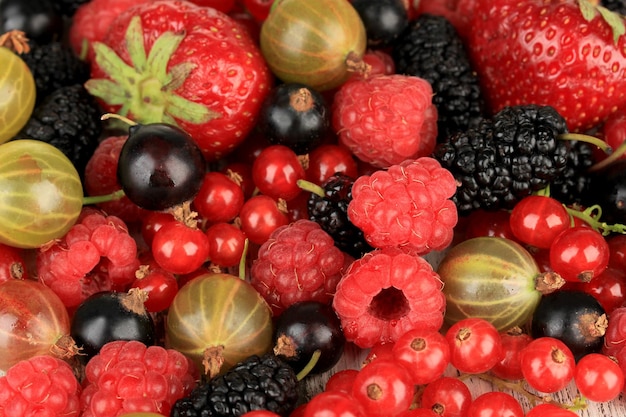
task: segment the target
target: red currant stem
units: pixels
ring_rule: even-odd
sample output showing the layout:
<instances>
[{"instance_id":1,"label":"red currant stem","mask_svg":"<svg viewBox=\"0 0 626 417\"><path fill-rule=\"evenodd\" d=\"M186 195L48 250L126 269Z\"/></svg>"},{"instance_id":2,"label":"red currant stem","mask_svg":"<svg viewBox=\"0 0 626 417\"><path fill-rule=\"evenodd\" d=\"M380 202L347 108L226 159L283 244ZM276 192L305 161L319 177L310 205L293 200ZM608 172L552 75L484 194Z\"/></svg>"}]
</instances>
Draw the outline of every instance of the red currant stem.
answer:
<instances>
[{"instance_id":1,"label":"red currant stem","mask_svg":"<svg viewBox=\"0 0 626 417\"><path fill-rule=\"evenodd\" d=\"M319 196L323 198L325 195L324 188L312 182L306 180L300 179L296 181L296 183L302 190L310 192Z\"/></svg>"},{"instance_id":2,"label":"red currant stem","mask_svg":"<svg viewBox=\"0 0 626 417\"><path fill-rule=\"evenodd\" d=\"M98 196L83 196L83 205L90 205L113 201L123 198L125 195L124 191L120 189L112 193Z\"/></svg>"},{"instance_id":3,"label":"red currant stem","mask_svg":"<svg viewBox=\"0 0 626 417\"><path fill-rule=\"evenodd\" d=\"M471 377L476 377L490 383L500 390L509 390L524 396L533 406L539 403L548 403L569 410L581 410L586 409L588 404L584 398L577 396L571 404L564 404L554 400L554 398L548 395L546 396L541 396L529 391L523 381L509 381L502 379L490 374L482 373L484 374L463 374L458 377L462 380Z\"/></svg>"},{"instance_id":4,"label":"red currant stem","mask_svg":"<svg viewBox=\"0 0 626 417\"><path fill-rule=\"evenodd\" d=\"M626 152L626 141L620 144L610 155L601 161L595 164L588 168L587 172L596 172L605 168L614 162L622 157Z\"/></svg>"},{"instance_id":5,"label":"red currant stem","mask_svg":"<svg viewBox=\"0 0 626 417\"><path fill-rule=\"evenodd\" d=\"M298 372L296 376L298 381L300 381L306 377L312 370L318 362L321 355L321 349L320 351L319 349L314 351L310 359L304 368L303 368Z\"/></svg>"},{"instance_id":6,"label":"red currant stem","mask_svg":"<svg viewBox=\"0 0 626 417\"><path fill-rule=\"evenodd\" d=\"M241 258L239 264L239 270L238 275L240 279L245 280L246 278L246 259L249 246L249 241L247 237L244 241L244 245Z\"/></svg>"},{"instance_id":7,"label":"red currant stem","mask_svg":"<svg viewBox=\"0 0 626 417\"><path fill-rule=\"evenodd\" d=\"M626 225L620 224L610 224L597 220L601 217L602 211L600 205L593 205L582 211L565 206L564 206L569 214L573 217L578 218L584 221L597 231L601 232L603 236L609 235L611 233L617 233L626 234Z\"/></svg>"},{"instance_id":8,"label":"red currant stem","mask_svg":"<svg viewBox=\"0 0 626 417\"><path fill-rule=\"evenodd\" d=\"M596 146L607 154L611 154L614 150L605 141L599 138L589 135L577 133L565 133L558 136L559 139L564 140L573 140L588 143Z\"/></svg>"},{"instance_id":9,"label":"red currant stem","mask_svg":"<svg viewBox=\"0 0 626 417\"><path fill-rule=\"evenodd\" d=\"M113 113L107 113L103 115L102 114L101 119L102 121L106 120L111 119L111 118L120 120L124 122L130 126L134 126L139 124L124 116Z\"/></svg>"}]
</instances>

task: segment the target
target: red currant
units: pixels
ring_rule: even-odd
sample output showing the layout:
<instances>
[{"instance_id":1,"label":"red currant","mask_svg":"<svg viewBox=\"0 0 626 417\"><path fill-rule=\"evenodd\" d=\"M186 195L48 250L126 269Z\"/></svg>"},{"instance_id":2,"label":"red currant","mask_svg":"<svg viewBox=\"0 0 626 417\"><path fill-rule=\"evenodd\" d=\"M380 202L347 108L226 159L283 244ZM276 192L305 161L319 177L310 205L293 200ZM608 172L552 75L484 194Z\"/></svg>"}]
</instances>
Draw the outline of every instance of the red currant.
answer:
<instances>
[{"instance_id":1,"label":"red currant","mask_svg":"<svg viewBox=\"0 0 626 417\"><path fill-rule=\"evenodd\" d=\"M624 386L624 373L618 364L612 359L602 354L596 353L591 353L582 357L577 364L575 369L574 378L577 387L581 395L594 402L605 402L612 401L620 395Z\"/></svg>"},{"instance_id":2,"label":"red currant","mask_svg":"<svg viewBox=\"0 0 626 417\"><path fill-rule=\"evenodd\" d=\"M230 178L225 174L221 172L209 172L205 174L200 190L193 201L194 209L205 219L211 223L232 221L238 214L244 202L244 194L242 189L237 182Z\"/></svg>"},{"instance_id":3,"label":"red currant","mask_svg":"<svg viewBox=\"0 0 626 417\"><path fill-rule=\"evenodd\" d=\"M12 279L27 279L28 275L25 262L22 256L22 250L0 243L0 283Z\"/></svg>"},{"instance_id":4,"label":"red currant","mask_svg":"<svg viewBox=\"0 0 626 417\"><path fill-rule=\"evenodd\" d=\"M607 242L600 232L588 227L573 227L565 230L555 238L550 248L550 264L553 270L562 276L565 280L575 282L589 282L605 270L608 265L609 259L609 247Z\"/></svg>"},{"instance_id":5,"label":"red currant","mask_svg":"<svg viewBox=\"0 0 626 417\"><path fill-rule=\"evenodd\" d=\"M164 224L155 234L152 243L152 253L155 260L160 267L174 274L187 274L192 272L199 268L208 258L208 239L204 232L197 228L190 227L179 221L175 221Z\"/></svg>"},{"instance_id":6,"label":"red currant","mask_svg":"<svg viewBox=\"0 0 626 417\"><path fill-rule=\"evenodd\" d=\"M288 202L298 196L303 190L298 186L297 181L306 177L305 171L296 153L289 147L282 145L272 145L262 150L255 160L252 167L252 175L254 183L261 193L276 199L283 199Z\"/></svg>"},{"instance_id":7,"label":"red currant","mask_svg":"<svg viewBox=\"0 0 626 417\"><path fill-rule=\"evenodd\" d=\"M309 401L304 410L303 417L317 417L321 416L328 417L367 417L361 405L350 393L339 391L325 391L316 395Z\"/></svg>"},{"instance_id":8,"label":"red currant","mask_svg":"<svg viewBox=\"0 0 626 417\"><path fill-rule=\"evenodd\" d=\"M394 359L399 362L409 370L415 385L425 385L441 377L444 373L450 361L450 348L447 340L439 331L427 331L419 329L414 329L406 332L395 342L392 351Z\"/></svg>"},{"instance_id":9,"label":"red currant","mask_svg":"<svg viewBox=\"0 0 626 417\"><path fill-rule=\"evenodd\" d=\"M409 373L405 368L393 361L379 359L371 362L363 367L355 378L352 393L357 402L362 405L368 417L385 417L392 416L409 409L414 395L414 387Z\"/></svg>"},{"instance_id":10,"label":"red currant","mask_svg":"<svg viewBox=\"0 0 626 417\"><path fill-rule=\"evenodd\" d=\"M238 265L243 255L246 237L242 230L234 225L229 223L219 222L208 227L205 232L207 237L209 250L208 257L212 263L218 266L226 268Z\"/></svg>"},{"instance_id":11,"label":"red currant","mask_svg":"<svg viewBox=\"0 0 626 417\"><path fill-rule=\"evenodd\" d=\"M260 245L266 241L274 230L281 226L289 224L289 218L286 213L284 206L272 198L261 194L252 197L246 201L240 211L241 229L249 239L253 243Z\"/></svg>"},{"instance_id":12,"label":"red currant","mask_svg":"<svg viewBox=\"0 0 626 417\"><path fill-rule=\"evenodd\" d=\"M614 310L622 305L626 300L626 271L609 266L598 276L593 279L589 282L567 283L564 288L576 289L590 294L599 301L605 312L610 315Z\"/></svg>"},{"instance_id":13,"label":"red currant","mask_svg":"<svg viewBox=\"0 0 626 417\"><path fill-rule=\"evenodd\" d=\"M498 331L491 323L484 319L480 318L466 318L455 323L448 329L445 335L450 347L450 363L461 372L470 373L484 373L491 369L497 362L501 360L503 352L501 339Z\"/></svg>"},{"instance_id":14,"label":"red currant","mask_svg":"<svg viewBox=\"0 0 626 417\"><path fill-rule=\"evenodd\" d=\"M617 234L607 238L607 242L609 246L609 265L614 267L620 269L626 270L626 234Z\"/></svg>"},{"instance_id":15,"label":"red currant","mask_svg":"<svg viewBox=\"0 0 626 417\"><path fill-rule=\"evenodd\" d=\"M510 220L510 226L513 233L518 240L526 244L539 248L548 249L551 245L553 240L562 232L570 227L570 217L565 207L557 200L547 196L535 195L531 195L524 198L517 203L511 211Z\"/></svg>"},{"instance_id":16,"label":"red currant","mask_svg":"<svg viewBox=\"0 0 626 417\"><path fill-rule=\"evenodd\" d=\"M445 376L429 384L424 388L421 399L421 407L430 409L442 417L457 417L466 416L470 405L472 401L472 395L466 384L462 381L456 378Z\"/></svg>"},{"instance_id":17,"label":"red currant","mask_svg":"<svg viewBox=\"0 0 626 417\"><path fill-rule=\"evenodd\" d=\"M175 221L175 219L173 215L167 212L153 211L149 211L147 215L143 220L141 224L140 232L145 243L150 247L152 244L153 239L155 234L164 224Z\"/></svg>"},{"instance_id":18,"label":"red currant","mask_svg":"<svg viewBox=\"0 0 626 417\"><path fill-rule=\"evenodd\" d=\"M526 415L526 417L579 417L578 414L557 405L548 403L544 403L533 407Z\"/></svg>"},{"instance_id":19,"label":"red currant","mask_svg":"<svg viewBox=\"0 0 626 417\"><path fill-rule=\"evenodd\" d=\"M524 412L519 402L511 395L504 392L492 391L483 393L476 397L472 402L468 410L467 417L524 417Z\"/></svg>"},{"instance_id":20,"label":"red currant","mask_svg":"<svg viewBox=\"0 0 626 417\"><path fill-rule=\"evenodd\" d=\"M520 366L520 351L532 341L532 337L518 328L515 328L508 331L501 333L501 338L503 349L503 358L490 370L494 375L502 379L509 380L520 380L524 378Z\"/></svg>"},{"instance_id":21,"label":"red currant","mask_svg":"<svg viewBox=\"0 0 626 417\"><path fill-rule=\"evenodd\" d=\"M479 209L471 212L467 218L467 226L465 229L465 238L468 239L476 237L491 236L504 238L512 240L517 240L511 229L510 222L510 213L506 210L488 211Z\"/></svg>"},{"instance_id":22,"label":"red currant","mask_svg":"<svg viewBox=\"0 0 626 417\"><path fill-rule=\"evenodd\" d=\"M530 342L520 353L520 366L523 376L531 387L541 392L548 393L553 393L559 391L567 386L574 376L575 360L573 355L569 348L562 342L556 338L548 337L540 337Z\"/></svg>"},{"instance_id":23,"label":"red currant","mask_svg":"<svg viewBox=\"0 0 626 417\"><path fill-rule=\"evenodd\" d=\"M132 288L138 288L147 292L148 297L144 304L147 311L154 313L160 312L168 309L178 291L178 283L175 276L171 273L161 269L149 268L147 271L143 271L131 285Z\"/></svg>"},{"instance_id":24,"label":"red currant","mask_svg":"<svg viewBox=\"0 0 626 417\"><path fill-rule=\"evenodd\" d=\"M330 177L336 173L342 173L354 179L358 176L357 164L352 153L346 147L336 144L323 144L313 149L309 154L309 162L306 170L307 180L318 185L324 184Z\"/></svg>"},{"instance_id":25,"label":"red currant","mask_svg":"<svg viewBox=\"0 0 626 417\"><path fill-rule=\"evenodd\" d=\"M331 375L327 381L324 388L325 391L342 391L347 393L351 393L353 384L356 377L359 371L355 369L344 369L336 372Z\"/></svg>"}]
</instances>

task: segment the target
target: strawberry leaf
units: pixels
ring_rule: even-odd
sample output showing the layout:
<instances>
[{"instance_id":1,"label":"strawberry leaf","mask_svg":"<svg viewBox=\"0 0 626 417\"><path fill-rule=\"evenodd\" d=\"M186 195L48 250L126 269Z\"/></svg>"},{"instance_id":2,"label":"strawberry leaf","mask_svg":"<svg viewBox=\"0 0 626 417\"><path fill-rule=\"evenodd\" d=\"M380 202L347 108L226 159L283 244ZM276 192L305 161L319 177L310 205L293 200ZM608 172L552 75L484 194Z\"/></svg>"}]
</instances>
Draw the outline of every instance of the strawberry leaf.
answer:
<instances>
[{"instance_id":1,"label":"strawberry leaf","mask_svg":"<svg viewBox=\"0 0 626 417\"><path fill-rule=\"evenodd\" d=\"M134 66L139 72L145 71L146 65L146 53L143 40L143 33L140 18L139 16L134 16L130 22L126 34L125 39L129 55Z\"/></svg>"},{"instance_id":2,"label":"strawberry leaf","mask_svg":"<svg viewBox=\"0 0 626 417\"><path fill-rule=\"evenodd\" d=\"M604 21L610 26L613 34L613 40L616 45L619 39L626 31L626 25L622 16L603 7L595 5L588 0L579 0L579 8L585 20L591 22L599 13Z\"/></svg>"}]
</instances>

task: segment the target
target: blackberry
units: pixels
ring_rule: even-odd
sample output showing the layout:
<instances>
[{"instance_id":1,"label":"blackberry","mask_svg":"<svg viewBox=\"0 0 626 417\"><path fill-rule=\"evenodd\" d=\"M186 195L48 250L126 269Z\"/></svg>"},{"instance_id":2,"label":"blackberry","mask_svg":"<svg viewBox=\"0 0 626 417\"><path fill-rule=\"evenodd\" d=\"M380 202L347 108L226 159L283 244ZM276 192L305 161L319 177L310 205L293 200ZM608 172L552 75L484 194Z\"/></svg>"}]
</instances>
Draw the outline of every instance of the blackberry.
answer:
<instances>
[{"instance_id":1,"label":"blackberry","mask_svg":"<svg viewBox=\"0 0 626 417\"><path fill-rule=\"evenodd\" d=\"M460 213L466 214L473 210L481 208L486 210L509 209L520 199L563 178L571 145L570 141L560 140L559 136L567 133L566 120L551 106L523 105L504 108L490 119L484 118L477 128L457 133L435 148L434 157L455 176L459 185L453 199Z\"/></svg>"},{"instance_id":2,"label":"blackberry","mask_svg":"<svg viewBox=\"0 0 626 417\"><path fill-rule=\"evenodd\" d=\"M486 113L486 109L477 74L473 69L466 49L456 29L445 17L426 14L421 14L414 20L393 45L391 54L395 64L397 73L417 76L426 80L431 84L434 92L433 103L438 109L438 142L441 142L453 134L475 128Z\"/></svg>"},{"instance_id":3,"label":"blackberry","mask_svg":"<svg viewBox=\"0 0 626 417\"><path fill-rule=\"evenodd\" d=\"M97 147L102 130L101 111L95 100L80 83L75 85L61 87L44 98L35 108L29 120L18 136L22 138L29 138L44 141L60 149L72 162L81 176L83 176L86 164Z\"/></svg>"},{"instance_id":4,"label":"blackberry","mask_svg":"<svg viewBox=\"0 0 626 417\"><path fill-rule=\"evenodd\" d=\"M588 143L574 140L572 141L564 141L569 143L569 151L567 154L567 165L562 175L554 180L550 185L550 195L558 200L562 203L568 205L578 204L583 206L587 195L589 194L593 176L588 173L588 169L595 163L592 146Z\"/></svg>"},{"instance_id":5,"label":"blackberry","mask_svg":"<svg viewBox=\"0 0 626 417\"><path fill-rule=\"evenodd\" d=\"M298 395L298 380L295 372L287 362L274 354L269 353L262 356L254 355L236 365L224 374L198 384L188 397L181 398L173 405L170 417L229 417L240 416L252 410L268 410L282 416L286 417L294 410Z\"/></svg>"},{"instance_id":6,"label":"blackberry","mask_svg":"<svg viewBox=\"0 0 626 417\"><path fill-rule=\"evenodd\" d=\"M90 78L90 68L88 64L77 57L73 50L68 46L58 41L54 41L46 44L33 44L31 50L27 54L23 54L22 58L32 72L35 81L37 93L37 100L40 101L58 88L75 84L82 84Z\"/></svg>"},{"instance_id":7,"label":"blackberry","mask_svg":"<svg viewBox=\"0 0 626 417\"><path fill-rule=\"evenodd\" d=\"M355 226L348 217L348 206L352 198L352 187L354 179L342 173L336 173L320 186L313 184L300 185L307 190L311 192L307 204L309 219L319 224L333 239L337 247L357 259L373 249L365 240L362 230Z\"/></svg>"}]
</instances>

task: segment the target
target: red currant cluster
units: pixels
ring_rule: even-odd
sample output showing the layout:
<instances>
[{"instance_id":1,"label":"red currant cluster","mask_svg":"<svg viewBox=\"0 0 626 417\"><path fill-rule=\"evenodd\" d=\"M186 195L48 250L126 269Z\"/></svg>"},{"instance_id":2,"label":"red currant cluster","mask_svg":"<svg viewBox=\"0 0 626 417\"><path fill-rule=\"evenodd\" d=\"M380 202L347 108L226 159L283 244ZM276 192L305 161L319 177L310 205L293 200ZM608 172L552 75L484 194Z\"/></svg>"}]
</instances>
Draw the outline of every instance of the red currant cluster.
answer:
<instances>
[{"instance_id":1,"label":"red currant cluster","mask_svg":"<svg viewBox=\"0 0 626 417\"><path fill-rule=\"evenodd\" d=\"M547 395L556 393L573 382L583 397L596 402L612 401L622 393L624 379L623 369L607 355L591 354L576 362L570 349L561 341L550 337L532 338L518 329L500 333L487 320L470 318L458 322L444 332L415 328L405 333L394 343L379 343L370 349L361 368L339 370L329 378L323 390L297 411L295 415L308 417L325 413L358 417L371 416L431 417L442 416L464 416L475 417L487 415L520 417L525 416L573 417L578 415L568 409L576 409L577 404L560 404ZM465 381L470 378L481 378L502 389L480 394L474 397ZM532 406L527 415L516 396L509 392L524 396Z\"/></svg>"}]
</instances>

